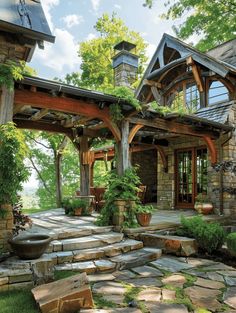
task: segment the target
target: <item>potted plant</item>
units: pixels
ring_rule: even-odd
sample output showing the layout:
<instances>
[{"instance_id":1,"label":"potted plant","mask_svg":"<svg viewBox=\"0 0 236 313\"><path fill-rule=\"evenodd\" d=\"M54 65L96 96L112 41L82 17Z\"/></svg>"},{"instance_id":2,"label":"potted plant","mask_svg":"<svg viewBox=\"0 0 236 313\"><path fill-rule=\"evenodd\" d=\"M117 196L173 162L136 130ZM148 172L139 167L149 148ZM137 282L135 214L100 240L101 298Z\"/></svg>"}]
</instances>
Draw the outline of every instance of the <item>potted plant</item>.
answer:
<instances>
[{"instance_id":1,"label":"potted plant","mask_svg":"<svg viewBox=\"0 0 236 313\"><path fill-rule=\"evenodd\" d=\"M108 178L108 187L104 195L105 204L102 209L100 215L98 219L97 224L103 226L112 224L117 226L128 227L133 227L137 225L135 218L135 214L134 210L135 204L138 200L137 194L139 190L140 180L137 174L137 168L133 167L126 170L122 176L119 176L116 172L112 171Z\"/></svg>"},{"instance_id":2,"label":"potted plant","mask_svg":"<svg viewBox=\"0 0 236 313\"><path fill-rule=\"evenodd\" d=\"M144 227L149 226L152 217L152 213L154 209L152 205L145 205L137 204L135 208L136 217L139 224L139 225Z\"/></svg>"},{"instance_id":3,"label":"potted plant","mask_svg":"<svg viewBox=\"0 0 236 313\"><path fill-rule=\"evenodd\" d=\"M194 208L198 213L204 214L208 214L212 212L213 210L213 206L210 200L207 195L208 194L203 193L199 193L196 197L195 199L195 203Z\"/></svg>"},{"instance_id":4,"label":"potted plant","mask_svg":"<svg viewBox=\"0 0 236 313\"><path fill-rule=\"evenodd\" d=\"M63 201L63 205L65 209L65 214L70 215L78 216L85 215L89 215L88 210L89 205L87 201L79 198L65 198Z\"/></svg>"},{"instance_id":5,"label":"potted plant","mask_svg":"<svg viewBox=\"0 0 236 313\"><path fill-rule=\"evenodd\" d=\"M228 235L226 238L227 247L231 255L231 256L236 257L236 232L233 232L229 234Z\"/></svg>"}]
</instances>

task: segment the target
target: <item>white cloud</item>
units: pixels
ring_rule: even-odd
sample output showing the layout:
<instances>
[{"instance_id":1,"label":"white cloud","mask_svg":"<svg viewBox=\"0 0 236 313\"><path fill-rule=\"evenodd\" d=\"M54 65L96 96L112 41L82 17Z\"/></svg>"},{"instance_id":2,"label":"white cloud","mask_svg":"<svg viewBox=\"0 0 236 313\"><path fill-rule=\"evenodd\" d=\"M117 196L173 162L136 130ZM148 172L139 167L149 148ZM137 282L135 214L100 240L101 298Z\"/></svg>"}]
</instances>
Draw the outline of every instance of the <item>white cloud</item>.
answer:
<instances>
[{"instance_id":1,"label":"white cloud","mask_svg":"<svg viewBox=\"0 0 236 313\"><path fill-rule=\"evenodd\" d=\"M59 5L60 1L61 0L42 0L42 4L45 15L48 23L51 30L53 30L54 26L52 21L52 17L50 11L53 7Z\"/></svg>"},{"instance_id":2,"label":"white cloud","mask_svg":"<svg viewBox=\"0 0 236 313\"><path fill-rule=\"evenodd\" d=\"M65 23L68 28L70 28L76 25L78 25L84 21L84 20L83 16L74 14L70 14L72 15L68 15L62 18L62 19Z\"/></svg>"},{"instance_id":3,"label":"white cloud","mask_svg":"<svg viewBox=\"0 0 236 313\"><path fill-rule=\"evenodd\" d=\"M96 34L92 33L89 33L85 40L88 41L96 38L97 37Z\"/></svg>"},{"instance_id":4,"label":"white cloud","mask_svg":"<svg viewBox=\"0 0 236 313\"><path fill-rule=\"evenodd\" d=\"M45 50L37 50L34 57L36 59L41 63L48 67L52 69L60 75L63 71L66 66L66 71L77 71L81 63L81 59L77 55L78 46L72 34L65 30L55 28L54 33L57 39L55 45L45 43Z\"/></svg>"},{"instance_id":5,"label":"white cloud","mask_svg":"<svg viewBox=\"0 0 236 313\"><path fill-rule=\"evenodd\" d=\"M147 43L148 45L146 49L146 53L148 57L148 63L149 63L154 54L156 50L157 46L153 44Z\"/></svg>"},{"instance_id":6,"label":"white cloud","mask_svg":"<svg viewBox=\"0 0 236 313\"><path fill-rule=\"evenodd\" d=\"M94 11L97 11L99 7L100 3L100 0L91 0L92 6Z\"/></svg>"},{"instance_id":7,"label":"white cloud","mask_svg":"<svg viewBox=\"0 0 236 313\"><path fill-rule=\"evenodd\" d=\"M120 6L122 5L116 4L115 3L114 7L119 10L121 10L122 7Z\"/></svg>"}]
</instances>

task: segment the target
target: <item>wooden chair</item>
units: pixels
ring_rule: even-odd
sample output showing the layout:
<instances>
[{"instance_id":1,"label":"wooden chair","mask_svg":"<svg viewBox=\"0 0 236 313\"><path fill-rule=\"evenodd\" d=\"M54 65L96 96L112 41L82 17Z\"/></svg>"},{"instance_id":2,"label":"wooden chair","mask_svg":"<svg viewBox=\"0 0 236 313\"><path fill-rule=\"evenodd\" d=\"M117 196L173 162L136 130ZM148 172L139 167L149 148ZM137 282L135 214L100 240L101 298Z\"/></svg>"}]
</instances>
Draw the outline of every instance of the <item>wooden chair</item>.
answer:
<instances>
[{"instance_id":1,"label":"wooden chair","mask_svg":"<svg viewBox=\"0 0 236 313\"><path fill-rule=\"evenodd\" d=\"M137 195L141 203L144 204L145 202L145 198L147 187L148 186L142 185L139 186L139 190L137 194Z\"/></svg>"}]
</instances>

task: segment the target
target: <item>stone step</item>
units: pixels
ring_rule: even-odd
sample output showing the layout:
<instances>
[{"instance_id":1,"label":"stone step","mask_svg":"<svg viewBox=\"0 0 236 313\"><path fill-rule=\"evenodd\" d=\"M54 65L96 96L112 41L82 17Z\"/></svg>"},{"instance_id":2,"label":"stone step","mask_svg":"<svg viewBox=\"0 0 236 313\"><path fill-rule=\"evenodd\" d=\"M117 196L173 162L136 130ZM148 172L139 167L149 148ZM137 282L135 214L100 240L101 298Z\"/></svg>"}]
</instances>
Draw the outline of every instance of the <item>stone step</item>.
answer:
<instances>
[{"instance_id":1,"label":"stone step","mask_svg":"<svg viewBox=\"0 0 236 313\"><path fill-rule=\"evenodd\" d=\"M46 252L47 253L57 252L64 251L70 251L95 248L103 246L110 244L113 244L122 241L122 240L124 236L122 233L110 232L109 233L101 234L96 234L88 236L83 236L83 237L67 239L57 240L53 240L50 244Z\"/></svg>"},{"instance_id":2,"label":"stone step","mask_svg":"<svg viewBox=\"0 0 236 313\"><path fill-rule=\"evenodd\" d=\"M141 241L127 239L120 242L109 245L106 245L101 247L86 249L82 249L71 251L62 251L45 254L46 255L53 260L54 265L66 263L79 262L84 261L88 261L102 258L107 257L112 257L127 252L143 248L143 242Z\"/></svg>"},{"instance_id":3,"label":"stone step","mask_svg":"<svg viewBox=\"0 0 236 313\"><path fill-rule=\"evenodd\" d=\"M132 251L124 254L109 258L90 261L82 262L75 262L58 265L55 266L55 270L60 271L71 271L86 272L87 274L91 274L103 272L112 272L117 270L130 269L134 267L145 265L148 262L156 260L161 257L161 253L162 253L160 249L148 248L143 248L136 251Z\"/></svg>"},{"instance_id":4,"label":"stone step","mask_svg":"<svg viewBox=\"0 0 236 313\"><path fill-rule=\"evenodd\" d=\"M159 248L163 250L163 252L168 253L174 254L178 256L188 256L193 255L197 253L197 244L195 239L191 238L183 237L179 236L169 235L145 233L141 233L138 238L144 243L144 246Z\"/></svg>"}]
</instances>

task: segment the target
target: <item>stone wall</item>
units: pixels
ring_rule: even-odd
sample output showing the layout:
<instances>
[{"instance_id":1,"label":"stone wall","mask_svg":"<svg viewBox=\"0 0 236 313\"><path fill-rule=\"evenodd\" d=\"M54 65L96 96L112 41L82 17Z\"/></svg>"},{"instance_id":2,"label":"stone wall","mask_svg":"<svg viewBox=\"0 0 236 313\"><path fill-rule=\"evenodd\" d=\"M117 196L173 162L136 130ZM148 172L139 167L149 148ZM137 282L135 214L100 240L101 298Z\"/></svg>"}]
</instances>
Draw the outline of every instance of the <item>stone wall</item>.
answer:
<instances>
[{"instance_id":1,"label":"stone wall","mask_svg":"<svg viewBox=\"0 0 236 313\"><path fill-rule=\"evenodd\" d=\"M136 81L137 77L137 67L135 67L125 63L122 63L114 69L114 76L115 86L122 86L129 87Z\"/></svg>"},{"instance_id":2,"label":"stone wall","mask_svg":"<svg viewBox=\"0 0 236 313\"><path fill-rule=\"evenodd\" d=\"M13 218L12 207L10 206L4 205L6 206L1 206L0 210L4 213L0 215L0 253L9 251L9 248L8 239L11 238L12 234L13 224Z\"/></svg>"},{"instance_id":3,"label":"stone wall","mask_svg":"<svg viewBox=\"0 0 236 313\"><path fill-rule=\"evenodd\" d=\"M183 136L178 138L169 140L169 146L163 149L168 157L168 173L164 172L162 163L160 157L158 160L158 165L157 170L158 174L157 199L157 204L160 209L175 209L175 183L174 164L175 160L174 155L174 150L202 146L206 146L205 142L201 139L196 138L189 136ZM214 206L215 213L219 214L221 207L220 195L221 177L220 178L221 173L217 172L212 168L209 153L208 154L208 195ZM215 143L217 150L217 159L219 163L222 160L236 160L236 131L234 131L230 140L228 141L230 134L222 135ZM235 195L232 195L227 192L223 192L223 214L228 215L236 215L236 200ZM223 187L231 187L236 188L236 176L229 172L224 172L222 175L222 183ZM236 125L236 101L230 113L229 120L230 123ZM225 141L226 143L222 146Z\"/></svg>"},{"instance_id":4,"label":"stone wall","mask_svg":"<svg viewBox=\"0 0 236 313\"><path fill-rule=\"evenodd\" d=\"M156 200L157 177L157 152L155 148L154 150L150 150L139 152L132 153L132 165L136 165L135 164L139 165L139 169L138 174L141 180L142 184L147 186L147 190L145 200L147 202L155 202Z\"/></svg>"}]
</instances>

